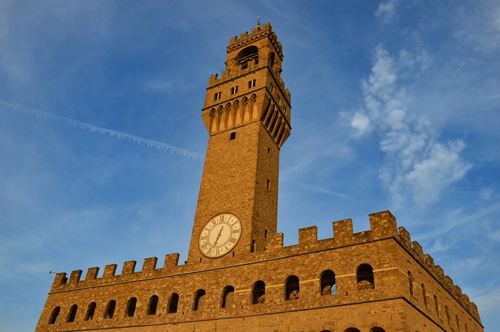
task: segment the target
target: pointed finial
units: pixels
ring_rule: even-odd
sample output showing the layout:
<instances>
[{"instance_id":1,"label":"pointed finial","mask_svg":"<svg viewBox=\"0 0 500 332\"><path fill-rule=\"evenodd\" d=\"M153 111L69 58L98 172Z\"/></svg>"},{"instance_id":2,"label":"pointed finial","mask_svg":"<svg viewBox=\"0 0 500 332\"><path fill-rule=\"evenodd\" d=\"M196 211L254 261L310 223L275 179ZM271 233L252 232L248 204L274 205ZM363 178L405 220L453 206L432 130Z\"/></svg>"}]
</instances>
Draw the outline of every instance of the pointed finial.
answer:
<instances>
[{"instance_id":1,"label":"pointed finial","mask_svg":"<svg viewBox=\"0 0 500 332\"><path fill-rule=\"evenodd\" d=\"M257 25L260 29L261 24L260 21L260 16L256 17L258 18L258 22Z\"/></svg>"}]
</instances>

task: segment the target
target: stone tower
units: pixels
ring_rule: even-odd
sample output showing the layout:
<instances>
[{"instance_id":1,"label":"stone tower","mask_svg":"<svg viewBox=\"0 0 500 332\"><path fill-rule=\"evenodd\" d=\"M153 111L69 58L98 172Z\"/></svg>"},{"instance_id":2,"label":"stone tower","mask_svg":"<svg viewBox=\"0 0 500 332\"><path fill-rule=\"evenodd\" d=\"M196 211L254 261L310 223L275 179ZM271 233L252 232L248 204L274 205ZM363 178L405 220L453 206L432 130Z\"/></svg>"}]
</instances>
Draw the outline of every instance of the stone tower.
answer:
<instances>
[{"instance_id":1,"label":"stone tower","mask_svg":"<svg viewBox=\"0 0 500 332\"><path fill-rule=\"evenodd\" d=\"M265 249L267 237L277 232L278 173L280 148L290 134L291 109L290 104L291 97L280 76L283 57L282 47L269 23L262 26L258 25L249 33L245 32L238 37L231 38L227 50L226 67L220 79L217 74L210 77L202 113L203 120L209 135L209 140L190 246L188 259L189 263L198 263L217 258L230 261L233 256Z\"/></svg>"},{"instance_id":2,"label":"stone tower","mask_svg":"<svg viewBox=\"0 0 500 332\"><path fill-rule=\"evenodd\" d=\"M351 219L337 221L332 224L334 237L318 240L316 226L299 229L297 245L284 246L283 234L276 232L279 150L290 133L290 95L280 76L283 57L281 47L269 24L259 25L250 32L231 39L227 50L226 67L220 78L214 74L210 78L202 114L209 136L209 141L194 223L187 264L178 265L179 253L167 254L160 268L156 257L145 258L140 271L135 261L124 262L120 273L116 264L106 265L101 276L98 267L90 267L83 277L83 270L72 271L68 279L66 272L56 274L35 332L99 331L156 332L228 331L265 332L306 331L311 332L431 332L453 331L484 332L476 305L454 283L403 227L398 227L395 217L388 211L369 214L370 230L354 233Z\"/></svg>"}]
</instances>

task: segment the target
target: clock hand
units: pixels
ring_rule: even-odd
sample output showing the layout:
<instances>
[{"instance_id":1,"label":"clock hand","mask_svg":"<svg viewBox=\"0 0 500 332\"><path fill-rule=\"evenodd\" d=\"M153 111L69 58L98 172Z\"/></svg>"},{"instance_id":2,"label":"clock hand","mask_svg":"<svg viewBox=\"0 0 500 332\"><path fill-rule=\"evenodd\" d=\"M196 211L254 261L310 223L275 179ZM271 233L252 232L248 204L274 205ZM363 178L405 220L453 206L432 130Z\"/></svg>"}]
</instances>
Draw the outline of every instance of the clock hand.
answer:
<instances>
[{"instance_id":1,"label":"clock hand","mask_svg":"<svg viewBox=\"0 0 500 332\"><path fill-rule=\"evenodd\" d=\"M223 225L221 229L222 230L220 230L216 239L214 243L214 247L217 243L219 238L220 238L222 231L224 227Z\"/></svg>"}]
</instances>

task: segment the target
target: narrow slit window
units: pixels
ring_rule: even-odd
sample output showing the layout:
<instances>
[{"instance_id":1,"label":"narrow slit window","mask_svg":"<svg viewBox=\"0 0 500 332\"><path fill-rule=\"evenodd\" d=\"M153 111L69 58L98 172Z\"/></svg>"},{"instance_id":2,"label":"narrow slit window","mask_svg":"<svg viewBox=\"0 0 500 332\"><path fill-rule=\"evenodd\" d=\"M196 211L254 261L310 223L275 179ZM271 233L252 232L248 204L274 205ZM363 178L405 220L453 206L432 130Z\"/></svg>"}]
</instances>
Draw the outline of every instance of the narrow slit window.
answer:
<instances>
[{"instance_id":1,"label":"narrow slit window","mask_svg":"<svg viewBox=\"0 0 500 332\"><path fill-rule=\"evenodd\" d=\"M75 303L70 309L68 314L67 321L68 322L74 322L76 317L77 309L78 311L78 307Z\"/></svg>"},{"instance_id":2,"label":"narrow slit window","mask_svg":"<svg viewBox=\"0 0 500 332\"><path fill-rule=\"evenodd\" d=\"M235 86L231 88L231 95L236 94L238 91L238 86Z\"/></svg>"},{"instance_id":3,"label":"narrow slit window","mask_svg":"<svg viewBox=\"0 0 500 332\"><path fill-rule=\"evenodd\" d=\"M88 307L85 316L84 320L87 321L91 320L93 319L96 307L96 303L95 302L91 302Z\"/></svg>"},{"instance_id":4,"label":"narrow slit window","mask_svg":"<svg viewBox=\"0 0 500 332\"><path fill-rule=\"evenodd\" d=\"M236 137L236 132L231 132L230 135L230 140L234 140Z\"/></svg>"},{"instance_id":5,"label":"narrow slit window","mask_svg":"<svg viewBox=\"0 0 500 332\"><path fill-rule=\"evenodd\" d=\"M256 85L256 79L252 79L254 80L250 80L248 83L248 87L251 88L255 87Z\"/></svg>"},{"instance_id":6,"label":"narrow slit window","mask_svg":"<svg viewBox=\"0 0 500 332\"><path fill-rule=\"evenodd\" d=\"M267 190L270 190L270 180L267 180Z\"/></svg>"},{"instance_id":7,"label":"narrow slit window","mask_svg":"<svg viewBox=\"0 0 500 332\"><path fill-rule=\"evenodd\" d=\"M221 98L221 92L218 92L214 94L214 100L220 100Z\"/></svg>"}]
</instances>

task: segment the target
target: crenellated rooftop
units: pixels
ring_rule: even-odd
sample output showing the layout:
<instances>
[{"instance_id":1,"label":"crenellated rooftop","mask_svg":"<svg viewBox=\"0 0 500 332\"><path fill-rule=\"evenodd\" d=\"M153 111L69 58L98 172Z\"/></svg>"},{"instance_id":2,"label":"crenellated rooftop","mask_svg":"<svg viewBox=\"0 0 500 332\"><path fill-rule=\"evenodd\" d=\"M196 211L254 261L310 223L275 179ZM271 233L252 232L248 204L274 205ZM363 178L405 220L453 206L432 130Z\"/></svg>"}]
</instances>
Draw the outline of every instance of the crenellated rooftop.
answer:
<instances>
[{"instance_id":1,"label":"crenellated rooftop","mask_svg":"<svg viewBox=\"0 0 500 332\"><path fill-rule=\"evenodd\" d=\"M474 317L480 322L477 306L464 294L458 286L453 284L453 280L445 274L442 268L434 263L434 259L428 254L424 254L422 247L417 241L411 241L409 232L403 227L398 228L395 217L388 211L369 214L370 230L354 233L352 220L348 219L332 222L334 237L318 240L316 226L298 229L298 245L284 246L283 233L274 234L269 237L266 250L250 253L234 261L234 266L284 258L357 245L393 238L426 270L443 286L450 295L454 298ZM125 262L122 267L121 274L117 275L117 264L110 264L105 266L102 277L98 278L99 267L90 267L82 281L82 270L72 271L68 281L65 273L58 273L55 277L51 290L52 293L87 288L105 286L128 282L200 272L205 270L223 268L218 266L210 266L199 264L192 264L178 265L179 253L165 255L163 268L156 268L158 259L154 257L146 258L140 271L136 271L136 261Z\"/></svg>"}]
</instances>

